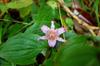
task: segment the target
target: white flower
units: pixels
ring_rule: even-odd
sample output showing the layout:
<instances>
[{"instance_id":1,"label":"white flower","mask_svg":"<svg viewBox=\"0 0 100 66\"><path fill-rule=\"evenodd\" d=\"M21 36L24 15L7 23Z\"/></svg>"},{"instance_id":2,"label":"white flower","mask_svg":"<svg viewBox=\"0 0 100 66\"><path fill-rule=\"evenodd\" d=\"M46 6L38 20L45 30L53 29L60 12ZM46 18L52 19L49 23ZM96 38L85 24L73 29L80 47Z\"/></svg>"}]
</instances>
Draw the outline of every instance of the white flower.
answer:
<instances>
[{"instance_id":1,"label":"white flower","mask_svg":"<svg viewBox=\"0 0 100 66\"><path fill-rule=\"evenodd\" d=\"M44 34L45 32L45 36L40 37L39 39L48 40L48 43L50 47L54 47L56 44L57 39L58 41L65 42L65 40L60 37L59 36L63 33L65 32L65 28L64 27L58 28L60 29L55 29L55 26L53 21L51 21L51 28L47 27L49 26L43 25L41 28L41 29L43 32Z\"/></svg>"}]
</instances>

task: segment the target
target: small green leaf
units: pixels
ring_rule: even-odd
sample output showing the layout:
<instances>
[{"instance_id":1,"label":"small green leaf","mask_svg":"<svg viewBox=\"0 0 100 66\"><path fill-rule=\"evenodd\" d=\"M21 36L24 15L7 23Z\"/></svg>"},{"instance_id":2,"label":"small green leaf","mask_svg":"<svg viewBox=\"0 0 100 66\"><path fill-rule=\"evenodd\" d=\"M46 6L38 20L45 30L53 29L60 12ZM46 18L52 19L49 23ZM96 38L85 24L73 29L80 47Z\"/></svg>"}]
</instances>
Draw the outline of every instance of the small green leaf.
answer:
<instances>
[{"instance_id":1,"label":"small green leaf","mask_svg":"<svg viewBox=\"0 0 100 66\"><path fill-rule=\"evenodd\" d=\"M97 36L93 38L95 39L93 40L100 41L100 36Z\"/></svg>"},{"instance_id":2,"label":"small green leaf","mask_svg":"<svg viewBox=\"0 0 100 66\"><path fill-rule=\"evenodd\" d=\"M57 2L53 0L49 0L47 3L52 9L56 9L57 7Z\"/></svg>"},{"instance_id":3,"label":"small green leaf","mask_svg":"<svg viewBox=\"0 0 100 66\"><path fill-rule=\"evenodd\" d=\"M6 6L9 8L17 8L17 9L26 7L31 5L33 2L32 0L15 0L17 1L13 1L7 4Z\"/></svg>"},{"instance_id":4,"label":"small green leaf","mask_svg":"<svg viewBox=\"0 0 100 66\"><path fill-rule=\"evenodd\" d=\"M100 36L94 36L96 37L92 37L92 39L95 43L94 44L95 46L100 47Z\"/></svg>"},{"instance_id":5,"label":"small green leaf","mask_svg":"<svg viewBox=\"0 0 100 66\"><path fill-rule=\"evenodd\" d=\"M66 20L65 20L68 27L72 29L74 24L72 19L70 18L66 18Z\"/></svg>"},{"instance_id":6,"label":"small green leaf","mask_svg":"<svg viewBox=\"0 0 100 66\"><path fill-rule=\"evenodd\" d=\"M64 0L64 1L66 5L66 6L71 7L72 7L72 0Z\"/></svg>"},{"instance_id":7,"label":"small green leaf","mask_svg":"<svg viewBox=\"0 0 100 66\"><path fill-rule=\"evenodd\" d=\"M63 0L66 2L72 2L72 0Z\"/></svg>"},{"instance_id":8,"label":"small green leaf","mask_svg":"<svg viewBox=\"0 0 100 66\"><path fill-rule=\"evenodd\" d=\"M32 6L31 8L32 5L29 6L24 8L22 8L18 11L20 11L20 14L22 18L28 15L29 15L30 11L31 13Z\"/></svg>"},{"instance_id":9,"label":"small green leaf","mask_svg":"<svg viewBox=\"0 0 100 66\"><path fill-rule=\"evenodd\" d=\"M94 3L93 7L95 11L97 22L100 27L99 17L98 12L99 14L99 6L98 6L100 1L98 0L96 0Z\"/></svg>"}]
</instances>

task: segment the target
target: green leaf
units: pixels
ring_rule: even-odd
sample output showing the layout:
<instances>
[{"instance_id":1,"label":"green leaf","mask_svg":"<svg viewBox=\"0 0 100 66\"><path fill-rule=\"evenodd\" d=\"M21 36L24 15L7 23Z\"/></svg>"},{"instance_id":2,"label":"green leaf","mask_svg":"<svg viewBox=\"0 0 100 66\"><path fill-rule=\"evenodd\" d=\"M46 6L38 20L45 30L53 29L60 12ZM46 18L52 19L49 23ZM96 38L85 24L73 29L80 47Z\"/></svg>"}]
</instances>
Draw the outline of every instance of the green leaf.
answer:
<instances>
[{"instance_id":1,"label":"green leaf","mask_svg":"<svg viewBox=\"0 0 100 66\"><path fill-rule=\"evenodd\" d=\"M63 33L65 34L65 38L67 39L77 36L77 34L72 31L67 32Z\"/></svg>"},{"instance_id":2,"label":"green leaf","mask_svg":"<svg viewBox=\"0 0 100 66\"><path fill-rule=\"evenodd\" d=\"M50 23L53 18L53 14L50 12L52 12L52 9L50 7L46 6L41 6L37 11L37 13L33 15L34 21L35 23L26 30L26 32L32 32L36 34L41 34L42 33L40 29L42 25L50 25ZM50 15L48 15L49 13ZM51 14L50 14L50 13L51 13Z\"/></svg>"},{"instance_id":3,"label":"green leaf","mask_svg":"<svg viewBox=\"0 0 100 66\"><path fill-rule=\"evenodd\" d=\"M53 60L51 59L49 59L45 61L44 64L46 66L53 66Z\"/></svg>"},{"instance_id":4,"label":"green leaf","mask_svg":"<svg viewBox=\"0 0 100 66\"><path fill-rule=\"evenodd\" d=\"M32 6L31 8L32 5L29 6L24 8L22 8L18 11L20 11L20 14L22 18L28 15L29 15L30 11L31 13Z\"/></svg>"},{"instance_id":5,"label":"green leaf","mask_svg":"<svg viewBox=\"0 0 100 66\"><path fill-rule=\"evenodd\" d=\"M55 48L51 48L50 51L47 52L47 55L49 52L50 56L50 57L45 60L43 64L44 66L56 66L56 64L54 65L54 60L53 59L55 58L56 54L56 49Z\"/></svg>"},{"instance_id":6,"label":"green leaf","mask_svg":"<svg viewBox=\"0 0 100 66\"><path fill-rule=\"evenodd\" d=\"M72 2L72 0L63 0L66 2Z\"/></svg>"},{"instance_id":7,"label":"green leaf","mask_svg":"<svg viewBox=\"0 0 100 66\"><path fill-rule=\"evenodd\" d=\"M44 33L41 31L42 24L43 25L47 25L48 23L49 22L44 22L42 23L36 23L29 27L25 32L26 33L30 33L39 34L40 35ZM49 23L50 25L50 22Z\"/></svg>"},{"instance_id":8,"label":"green leaf","mask_svg":"<svg viewBox=\"0 0 100 66\"><path fill-rule=\"evenodd\" d=\"M8 34L9 38L10 37L15 35L17 31L21 29L23 25L19 24L13 24L15 25L11 25L8 29L9 36Z\"/></svg>"},{"instance_id":9,"label":"green leaf","mask_svg":"<svg viewBox=\"0 0 100 66\"><path fill-rule=\"evenodd\" d=\"M7 11L7 7L3 4L0 3L0 11L1 9L2 13L5 13Z\"/></svg>"},{"instance_id":10,"label":"green leaf","mask_svg":"<svg viewBox=\"0 0 100 66\"><path fill-rule=\"evenodd\" d=\"M69 44L75 44L73 43L80 44L86 44L87 42L87 37L79 35L75 35L77 36L74 36L67 40L71 43Z\"/></svg>"},{"instance_id":11,"label":"green leaf","mask_svg":"<svg viewBox=\"0 0 100 66\"><path fill-rule=\"evenodd\" d=\"M32 33L40 35L41 35L45 34L41 31L41 27L44 25L47 25L49 28L51 24L51 22L40 22L42 23L36 22L38 23L35 23L31 26L28 28L27 29L25 32L26 33ZM57 27L60 25L56 24L54 25Z\"/></svg>"},{"instance_id":12,"label":"green leaf","mask_svg":"<svg viewBox=\"0 0 100 66\"><path fill-rule=\"evenodd\" d=\"M22 18L28 15L30 12L32 8L31 8L33 1L34 0L19 0L17 1L13 1L7 4L6 7L11 8L18 9Z\"/></svg>"},{"instance_id":13,"label":"green leaf","mask_svg":"<svg viewBox=\"0 0 100 66\"><path fill-rule=\"evenodd\" d=\"M69 44L86 44L88 40L87 41L88 37L87 36L79 35L76 34L72 31L68 32L67 33L66 31L65 36Z\"/></svg>"},{"instance_id":14,"label":"green leaf","mask_svg":"<svg viewBox=\"0 0 100 66\"><path fill-rule=\"evenodd\" d=\"M2 36L3 30L2 25L0 25L0 45L2 42Z\"/></svg>"},{"instance_id":15,"label":"green leaf","mask_svg":"<svg viewBox=\"0 0 100 66\"><path fill-rule=\"evenodd\" d=\"M9 8L17 8L17 9L26 7L31 5L33 2L32 0L15 0L17 1L13 1L7 4L6 6Z\"/></svg>"},{"instance_id":16,"label":"green leaf","mask_svg":"<svg viewBox=\"0 0 100 66\"><path fill-rule=\"evenodd\" d=\"M72 3L71 5L72 1L73 0L64 0L64 1L66 5L66 6L71 7L72 7Z\"/></svg>"},{"instance_id":17,"label":"green leaf","mask_svg":"<svg viewBox=\"0 0 100 66\"><path fill-rule=\"evenodd\" d=\"M53 0L49 0L47 3L52 9L56 9L57 7L57 2Z\"/></svg>"},{"instance_id":18,"label":"green leaf","mask_svg":"<svg viewBox=\"0 0 100 66\"><path fill-rule=\"evenodd\" d=\"M94 36L96 37L91 37L92 39L93 42L94 40L94 46L98 47L99 49L100 47L100 36Z\"/></svg>"},{"instance_id":19,"label":"green leaf","mask_svg":"<svg viewBox=\"0 0 100 66\"><path fill-rule=\"evenodd\" d=\"M33 25L28 28L25 32L31 32L37 34L43 34L40 29L42 25L47 25L49 28L51 24L51 20L53 20L56 14L54 12L56 11L52 11L54 10L50 7L46 5L45 5L43 6L42 6L35 11L35 12L37 13L33 14L33 19L34 21L32 22L35 22ZM36 11L37 11L38 12L36 12ZM58 25L57 24L57 26L58 26Z\"/></svg>"},{"instance_id":20,"label":"green leaf","mask_svg":"<svg viewBox=\"0 0 100 66\"><path fill-rule=\"evenodd\" d=\"M93 37L93 38L95 41L99 41L100 43L100 36L95 36L97 37Z\"/></svg>"},{"instance_id":21,"label":"green leaf","mask_svg":"<svg viewBox=\"0 0 100 66\"><path fill-rule=\"evenodd\" d=\"M97 55L95 48L92 47L88 45L83 44L85 45L79 44L74 44L73 42L73 46L71 43L71 45L67 45L63 48L61 49L57 55L55 62L57 63L57 66L100 66L100 65L97 58L96 53Z\"/></svg>"},{"instance_id":22,"label":"green leaf","mask_svg":"<svg viewBox=\"0 0 100 66\"><path fill-rule=\"evenodd\" d=\"M99 6L98 6L100 2L99 0L96 0L93 6L93 7L95 11L96 16L98 25L100 26L99 17L98 13L99 15Z\"/></svg>"},{"instance_id":23,"label":"green leaf","mask_svg":"<svg viewBox=\"0 0 100 66\"><path fill-rule=\"evenodd\" d=\"M77 35L72 32L68 32L70 33L66 33L65 35L68 40L67 39L67 43L65 43L65 45L61 47L59 51L56 55L56 57L55 62L57 66L99 66L100 65L98 59L97 60L97 55L98 51L96 50L97 49L91 46L89 45L92 45L88 42L87 38L89 37L85 36Z\"/></svg>"},{"instance_id":24,"label":"green leaf","mask_svg":"<svg viewBox=\"0 0 100 66\"><path fill-rule=\"evenodd\" d=\"M11 38L5 43L0 47L0 57L1 57L10 62L12 62L16 64L24 65L34 63L34 60L37 54L41 52L42 50L46 48L47 44L44 42L37 40L39 36L37 35L35 35L31 33L29 34L30 33L26 34L28 33L22 33L24 34L19 34Z\"/></svg>"},{"instance_id":25,"label":"green leaf","mask_svg":"<svg viewBox=\"0 0 100 66\"><path fill-rule=\"evenodd\" d=\"M27 29L25 32L25 33L29 33L40 34L42 33L40 29L41 25L37 23L34 24L28 28Z\"/></svg>"},{"instance_id":26,"label":"green leaf","mask_svg":"<svg viewBox=\"0 0 100 66\"><path fill-rule=\"evenodd\" d=\"M42 25L45 25L50 26L51 22L51 20L53 20L56 16L57 18L56 14L57 16L56 11L58 10L54 10L44 2L44 0L41 1L42 0L39 0L40 2L40 7L36 7L35 5L31 6L33 7L32 11L33 15L32 13L33 17L32 16L34 24L28 28L25 32L31 32L37 34L43 34L40 29Z\"/></svg>"},{"instance_id":27,"label":"green leaf","mask_svg":"<svg viewBox=\"0 0 100 66\"><path fill-rule=\"evenodd\" d=\"M67 24L69 28L73 29L73 24L74 26L73 20L70 18L66 18L66 24Z\"/></svg>"},{"instance_id":28,"label":"green leaf","mask_svg":"<svg viewBox=\"0 0 100 66\"><path fill-rule=\"evenodd\" d=\"M2 59L0 59L0 66L12 66L12 64Z\"/></svg>"},{"instance_id":29,"label":"green leaf","mask_svg":"<svg viewBox=\"0 0 100 66\"><path fill-rule=\"evenodd\" d=\"M52 8L48 7L50 6L45 5L41 7L40 7L37 13L37 14L34 15L34 18L35 22L43 23L44 22L50 22L53 18L54 14L53 13Z\"/></svg>"}]
</instances>

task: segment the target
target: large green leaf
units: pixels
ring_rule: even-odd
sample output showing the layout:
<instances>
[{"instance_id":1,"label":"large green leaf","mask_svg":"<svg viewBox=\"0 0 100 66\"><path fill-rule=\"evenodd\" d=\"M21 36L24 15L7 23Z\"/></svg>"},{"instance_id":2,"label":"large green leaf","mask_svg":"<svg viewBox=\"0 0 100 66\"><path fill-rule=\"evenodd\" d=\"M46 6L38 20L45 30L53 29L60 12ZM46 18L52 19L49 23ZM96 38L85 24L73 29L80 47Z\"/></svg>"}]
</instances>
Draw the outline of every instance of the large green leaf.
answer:
<instances>
[{"instance_id":1,"label":"large green leaf","mask_svg":"<svg viewBox=\"0 0 100 66\"><path fill-rule=\"evenodd\" d=\"M40 23L44 22L48 22L52 20L54 15L53 12L52 8L46 5L45 5L41 7L40 7L37 13L38 14L33 15L34 17L35 22L39 22Z\"/></svg>"},{"instance_id":2,"label":"large green leaf","mask_svg":"<svg viewBox=\"0 0 100 66\"><path fill-rule=\"evenodd\" d=\"M44 25L48 25L46 26L50 27L51 23L47 21L48 22L44 22L40 23L39 22L35 23L31 26L28 28L27 29L25 32L26 33L32 33L41 35L45 34L41 31L41 27ZM55 26L58 27L60 25L56 23Z\"/></svg>"},{"instance_id":3,"label":"large green leaf","mask_svg":"<svg viewBox=\"0 0 100 66\"><path fill-rule=\"evenodd\" d=\"M66 31L65 36L68 42L66 43L71 44L86 44L88 42L87 38L88 40L88 36L78 35L76 34L72 31L68 32L67 33Z\"/></svg>"},{"instance_id":4,"label":"large green leaf","mask_svg":"<svg viewBox=\"0 0 100 66\"><path fill-rule=\"evenodd\" d=\"M100 65L97 58L97 53L96 49L90 46L85 43L86 44L79 42L81 41L77 42L78 43L74 42L76 43L72 42L70 43L72 44L66 43L69 45L67 45L61 49L58 53L56 58L55 63L57 63L57 66L100 66Z\"/></svg>"},{"instance_id":5,"label":"large green leaf","mask_svg":"<svg viewBox=\"0 0 100 66\"><path fill-rule=\"evenodd\" d=\"M67 43L65 43L65 45L60 48L59 52L58 52L56 57L55 62L57 66L100 66L99 62L97 58L97 56L98 52L97 52L96 48L95 48L91 46L91 42L90 42L87 40L88 38L89 37L73 34L75 33L70 32L65 34L66 38L68 38Z\"/></svg>"},{"instance_id":6,"label":"large green leaf","mask_svg":"<svg viewBox=\"0 0 100 66\"><path fill-rule=\"evenodd\" d=\"M10 62L14 62L13 63L22 65L34 63L34 59L38 53L40 53L45 47L46 49L47 44L41 41L37 40L39 36L37 35L31 34L27 34L23 33L25 34L19 34L11 38L5 43L1 46L0 51L0 57L4 58L5 59Z\"/></svg>"},{"instance_id":7,"label":"large green leaf","mask_svg":"<svg viewBox=\"0 0 100 66\"><path fill-rule=\"evenodd\" d=\"M52 10L49 6L45 5L43 7L42 5L39 9L38 7L38 10L35 11L37 11L34 15L33 13L33 18L35 23L26 30L26 32L30 32L37 33L35 34L41 33L40 29L42 25L50 25L51 20L53 19L53 15ZM48 15L49 13L50 15ZM50 14L50 13L51 13L52 14Z\"/></svg>"},{"instance_id":8,"label":"large green leaf","mask_svg":"<svg viewBox=\"0 0 100 66\"><path fill-rule=\"evenodd\" d=\"M53 60L51 59L49 59L45 61L44 64L46 66L53 66Z\"/></svg>"},{"instance_id":9,"label":"large green leaf","mask_svg":"<svg viewBox=\"0 0 100 66\"><path fill-rule=\"evenodd\" d=\"M42 25L45 25L50 26L52 20L56 17L58 16L56 16L58 12L56 13L57 10L54 10L49 6L45 3L45 0L41 0L43 1L39 0L40 2L40 7L36 7L35 5L32 6L33 10L32 8L32 13L33 17L32 17L34 22L36 22L25 31L28 32L32 32L38 34L42 33L41 32L40 29Z\"/></svg>"},{"instance_id":10,"label":"large green leaf","mask_svg":"<svg viewBox=\"0 0 100 66\"><path fill-rule=\"evenodd\" d=\"M37 34L41 34L42 32L40 29L42 25L41 23L39 24L40 23L36 23L34 24L28 28L25 32L26 33L32 33Z\"/></svg>"}]
</instances>

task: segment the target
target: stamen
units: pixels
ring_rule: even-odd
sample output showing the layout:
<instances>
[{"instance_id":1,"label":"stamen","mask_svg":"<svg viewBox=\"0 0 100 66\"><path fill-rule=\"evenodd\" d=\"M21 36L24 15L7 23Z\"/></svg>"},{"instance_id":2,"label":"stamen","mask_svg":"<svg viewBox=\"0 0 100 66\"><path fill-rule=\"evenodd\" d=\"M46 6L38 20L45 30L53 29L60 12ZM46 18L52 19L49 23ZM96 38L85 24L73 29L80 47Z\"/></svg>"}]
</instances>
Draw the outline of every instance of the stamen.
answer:
<instances>
[{"instance_id":1,"label":"stamen","mask_svg":"<svg viewBox=\"0 0 100 66\"><path fill-rule=\"evenodd\" d=\"M55 30L50 30L46 35L46 37L50 40L56 40L57 39L57 35Z\"/></svg>"}]
</instances>

